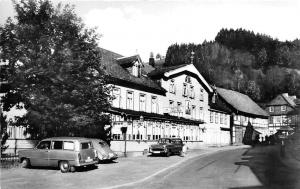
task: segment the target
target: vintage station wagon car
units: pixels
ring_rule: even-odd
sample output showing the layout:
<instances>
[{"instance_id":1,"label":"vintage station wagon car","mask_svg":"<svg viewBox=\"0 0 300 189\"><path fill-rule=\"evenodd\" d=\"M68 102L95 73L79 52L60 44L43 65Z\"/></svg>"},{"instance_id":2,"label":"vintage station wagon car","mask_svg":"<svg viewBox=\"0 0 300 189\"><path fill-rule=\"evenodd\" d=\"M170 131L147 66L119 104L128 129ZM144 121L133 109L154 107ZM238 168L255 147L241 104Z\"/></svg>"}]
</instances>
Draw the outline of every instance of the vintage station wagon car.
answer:
<instances>
[{"instance_id":1,"label":"vintage station wagon car","mask_svg":"<svg viewBox=\"0 0 300 189\"><path fill-rule=\"evenodd\" d=\"M183 147L183 143L181 139L179 138L163 138L159 139L157 144L155 144L151 145L149 149L149 153L154 154L163 154L167 156L169 156L172 154L181 154L182 152Z\"/></svg>"},{"instance_id":2,"label":"vintage station wagon car","mask_svg":"<svg viewBox=\"0 0 300 189\"><path fill-rule=\"evenodd\" d=\"M23 167L36 166L44 166L59 167L62 173L70 171L75 171L75 167L95 165L97 162L97 153L93 147L92 143L89 139L78 137L53 137L40 141L38 145L34 149L28 150L19 151L19 159Z\"/></svg>"}]
</instances>

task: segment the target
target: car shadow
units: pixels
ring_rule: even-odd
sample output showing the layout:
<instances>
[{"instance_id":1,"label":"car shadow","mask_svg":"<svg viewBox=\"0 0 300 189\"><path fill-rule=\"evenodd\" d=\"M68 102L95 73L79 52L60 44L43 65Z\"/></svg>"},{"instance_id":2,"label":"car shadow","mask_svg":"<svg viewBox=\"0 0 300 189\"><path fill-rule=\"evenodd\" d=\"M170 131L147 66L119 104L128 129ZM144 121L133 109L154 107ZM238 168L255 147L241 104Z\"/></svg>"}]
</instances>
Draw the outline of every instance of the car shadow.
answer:
<instances>
[{"instance_id":1,"label":"car shadow","mask_svg":"<svg viewBox=\"0 0 300 189\"><path fill-rule=\"evenodd\" d=\"M100 160L98 164L111 164L120 163L114 160L101 160L101 162Z\"/></svg>"}]
</instances>

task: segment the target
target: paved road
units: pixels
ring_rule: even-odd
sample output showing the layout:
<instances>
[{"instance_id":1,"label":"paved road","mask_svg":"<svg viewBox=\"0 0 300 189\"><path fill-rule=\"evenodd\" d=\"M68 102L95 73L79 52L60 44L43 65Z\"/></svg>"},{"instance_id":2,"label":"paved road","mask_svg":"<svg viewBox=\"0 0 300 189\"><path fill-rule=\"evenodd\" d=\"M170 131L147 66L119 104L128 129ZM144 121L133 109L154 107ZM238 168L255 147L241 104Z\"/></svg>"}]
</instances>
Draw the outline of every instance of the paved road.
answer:
<instances>
[{"instance_id":1,"label":"paved road","mask_svg":"<svg viewBox=\"0 0 300 189\"><path fill-rule=\"evenodd\" d=\"M126 187L129 188L151 188L162 189L171 188L175 189L190 188L210 188L214 189L223 188L244 188L261 187L262 183L258 179L253 173L249 167L241 164L247 162L249 157L242 155L248 150L244 149L240 149L236 150L233 150L216 153L210 155L205 157L198 157L182 165L167 172L163 175L160 175L152 179L137 185Z\"/></svg>"}]
</instances>

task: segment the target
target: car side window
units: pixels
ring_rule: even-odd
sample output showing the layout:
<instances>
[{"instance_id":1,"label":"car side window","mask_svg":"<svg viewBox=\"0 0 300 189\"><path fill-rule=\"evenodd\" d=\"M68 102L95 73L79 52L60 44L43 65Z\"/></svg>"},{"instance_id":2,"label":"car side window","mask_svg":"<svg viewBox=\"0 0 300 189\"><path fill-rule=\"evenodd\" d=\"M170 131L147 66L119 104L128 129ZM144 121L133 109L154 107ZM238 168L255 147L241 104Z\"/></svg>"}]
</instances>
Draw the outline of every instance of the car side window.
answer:
<instances>
[{"instance_id":1,"label":"car side window","mask_svg":"<svg viewBox=\"0 0 300 189\"><path fill-rule=\"evenodd\" d=\"M37 147L37 149L50 149L51 141L42 141L42 143L41 141Z\"/></svg>"},{"instance_id":2,"label":"car side window","mask_svg":"<svg viewBox=\"0 0 300 189\"><path fill-rule=\"evenodd\" d=\"M64 141L63 144L64 142L63 149L66 150L74 150L75 147L74 142L70 141Z\"/></svg>"},{"instance_id":3,"label":"car side window","mask_svg":"<svg viewBox=\"0 0 300 189\"><path fill-rule=\"evenodd\" d=\"M53 141L53 149L58 150L62 150L63 148L63 141Z\"/></svg>"}]
</instances>

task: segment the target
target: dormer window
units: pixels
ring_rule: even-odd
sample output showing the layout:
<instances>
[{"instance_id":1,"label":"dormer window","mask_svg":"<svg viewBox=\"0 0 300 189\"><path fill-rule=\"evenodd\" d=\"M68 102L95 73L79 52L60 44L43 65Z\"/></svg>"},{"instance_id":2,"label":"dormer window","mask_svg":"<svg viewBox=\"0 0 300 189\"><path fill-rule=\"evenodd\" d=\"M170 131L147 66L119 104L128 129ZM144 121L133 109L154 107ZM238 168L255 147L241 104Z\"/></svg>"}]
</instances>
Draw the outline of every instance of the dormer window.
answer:
<instances>
[{"instance_id":1,"label":"dormer window","mask_svg":"<svg viewBox=\"0 0 300 189\"><path fill-rule=\"evenodd\" d=\"M141 75L141 64L137 61L136 61L133 66L132 68L132 72L133 76L138 77L142 76Z\"/></svg>"}]
</instances>

